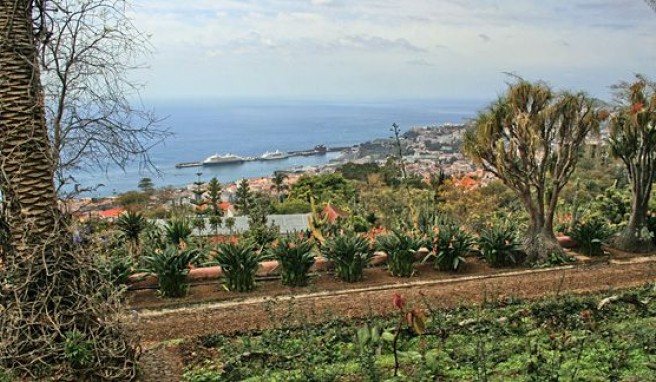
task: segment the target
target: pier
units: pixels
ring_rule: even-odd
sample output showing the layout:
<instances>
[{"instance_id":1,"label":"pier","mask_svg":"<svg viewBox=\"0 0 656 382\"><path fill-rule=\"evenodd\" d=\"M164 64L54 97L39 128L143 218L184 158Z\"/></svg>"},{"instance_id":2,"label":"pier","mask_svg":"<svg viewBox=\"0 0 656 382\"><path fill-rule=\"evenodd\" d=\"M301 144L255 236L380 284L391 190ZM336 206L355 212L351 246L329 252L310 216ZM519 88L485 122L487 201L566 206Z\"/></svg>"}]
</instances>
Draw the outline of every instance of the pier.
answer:
<instances>
[{"instance_id":1,"label":"pier","mask_svg":"<svg viewBox=\"0 0 656 382\"><path fill-rule=\"evenodd\" d=\"M320 155L324 155L330 152L340 152L351 148L350 146L334 147L328 148L323 145L316 145L313 149L285 152L286 156L279 159L285 159L290 157L307 156ZM196 162L185 162L179 163L174 166L177 168L181 168L194 167L207 166L201 161ZM266 161L277 160L275 159L268 159L260 157L245 157L240 163L248 162L261 161ZM210 165L214 166L221 165L222 164L212 164ZM234 164L236 163L225 163L225 165Z\"/></svg>"}]
</instances>

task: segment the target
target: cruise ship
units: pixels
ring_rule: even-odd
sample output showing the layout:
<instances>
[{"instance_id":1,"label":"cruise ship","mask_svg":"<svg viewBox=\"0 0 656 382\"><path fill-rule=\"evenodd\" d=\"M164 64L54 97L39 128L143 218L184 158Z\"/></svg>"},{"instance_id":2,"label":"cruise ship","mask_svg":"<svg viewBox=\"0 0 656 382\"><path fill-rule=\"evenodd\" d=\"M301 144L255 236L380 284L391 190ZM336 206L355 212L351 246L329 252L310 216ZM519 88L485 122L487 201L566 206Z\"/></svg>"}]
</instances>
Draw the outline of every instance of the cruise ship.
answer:
<instances>
[{"instance_id":1,"label":"cruise ship","mask_svg":"<svg viewBox=\"0 0 656 382\"><path fill-rule=\"evenodd\" d=\"M217 165L234 164L242 163L246 161L246 158L241 157L236 155L227 153L227 154L222 155L216 154L211 156L202 161L202 165L207 166Z\"/></svg>"},{"instance_id":2,"label":"cruise ship","mask_svg":"<svg viewBox=\"0 0 656 382\"><path fill-rule=\"evenodd\" d=\"M289 155L291 154L277 150L274 152L266 152L258 159L265 160L278 160L285 159L291 156Z\"/></svg>"}]
</instances>

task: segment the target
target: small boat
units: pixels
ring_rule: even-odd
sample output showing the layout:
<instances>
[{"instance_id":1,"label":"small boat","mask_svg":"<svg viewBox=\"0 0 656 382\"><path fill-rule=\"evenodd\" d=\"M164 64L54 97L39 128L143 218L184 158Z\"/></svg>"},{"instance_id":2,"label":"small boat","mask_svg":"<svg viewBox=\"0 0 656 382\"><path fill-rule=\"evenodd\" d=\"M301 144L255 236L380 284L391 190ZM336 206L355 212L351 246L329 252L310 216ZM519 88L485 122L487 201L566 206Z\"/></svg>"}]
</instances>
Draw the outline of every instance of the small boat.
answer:
<instances>
[{"instance_id":1,"label":"small boat","mask_svg":"<svg viewBox=\"0 0 656 382\"><path fill-rule=\"evenodd\" d=\"M274 152L266 152L258 159L265 160L279 160L288 158L291 154L277 150Z\"/></svg>"},{"instance_id":2,"label":"small boat","mask_svg":"<svg viewBox=\"0 0 656 382\"><path fill-rule=\"evenodd\" d=\"M203 166L221 165L232 164L236 164L245 162L248 159L229 153L221 155L217 154L211 156L202 161Z\"/></svg>"}]
</instances>

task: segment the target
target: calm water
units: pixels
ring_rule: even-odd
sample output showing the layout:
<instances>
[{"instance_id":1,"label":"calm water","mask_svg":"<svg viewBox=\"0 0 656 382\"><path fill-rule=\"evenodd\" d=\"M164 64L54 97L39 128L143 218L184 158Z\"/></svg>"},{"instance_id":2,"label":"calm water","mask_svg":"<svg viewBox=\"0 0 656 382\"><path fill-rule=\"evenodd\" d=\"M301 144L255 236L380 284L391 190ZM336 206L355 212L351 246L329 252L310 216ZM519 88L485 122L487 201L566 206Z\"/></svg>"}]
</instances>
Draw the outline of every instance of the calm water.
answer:
<instances>
[{"instance_id":1,"label":"calm water","mask_svg":"<svg viewBox=\"0 0 656 382\"><path fill-rule=\"evenodd\" d=\"M82 184L105 184L93 196L104 196L135 189L140 178L147 176L152 178L156 186L174 185L179 186L194 182L197 170L203 171L202 179L208 179L215 176L222 182L230 182L245 177L269 176L276 170L296 166L325 164L336 155L289 158L285 160L266 162L251 162L233 166L201 167L178 169L174 167L176 163L198 161L216 153L231 153L242 156L258 156L267 151L279 150L284 151L309 149L319 144L331 147L352 145L377 138L390 136L390 126L396 122L404 132L412 127L441 124L447 122L459 123L471 117L485 102L419 101L352 103L306 102L266 102L262 101L236 102L161 102L154 107L159 116L169 116L163 123L174 134L164 144L154 148L151 153L153 161L162 172L161 176L140 172L137 164L123 172L117 168L106 173L86 173L77 175Z\"/></svg>"}]
</instances>

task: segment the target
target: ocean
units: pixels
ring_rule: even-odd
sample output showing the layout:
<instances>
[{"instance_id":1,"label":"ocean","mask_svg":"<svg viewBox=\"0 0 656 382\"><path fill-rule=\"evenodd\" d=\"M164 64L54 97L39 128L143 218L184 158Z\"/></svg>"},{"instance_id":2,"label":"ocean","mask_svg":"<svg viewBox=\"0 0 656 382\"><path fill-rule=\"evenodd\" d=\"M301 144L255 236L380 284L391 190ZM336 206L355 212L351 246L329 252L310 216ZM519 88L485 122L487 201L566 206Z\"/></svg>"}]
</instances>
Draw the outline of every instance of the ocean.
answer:
<instances>
[{"instance_id":1,"label":"ocean","mask_svg":"<svg viewBox=\"0 0 656 382\"><path fill-rule=\"evenodd\" d=\"M267 162L250 162L234 165L207 167L175 168L175 163L200 161L213 154L231 153L241 156L258 156L267 151L286 151L310 149L319 144L329 147L350 146L374 139L389 137L391 125L396 122L404 132L413 127L464 122L475 114L486 102L478 101L455 101L433 100L367 102L271 101L170 101L153 103L152 107L159 116L165 118L162 125L174 133L164 143L151 149L152 161L160 171L159 175L140 171L139 164L135 163L125 170L111 168L107 172L91 169L75 174L81 185L104 184L99 189L87 196L107 196L136 189L140 178L150 177L156 186L182 186L195 181L197 172L202 172L202 180L208 180L215 176L223 183L232 182L240 179L270 175L275 171L297 166L308 166L324 164L336 157L338 153L330 153L325 156L297 157Z\"/></svg>"}]
</instances>

